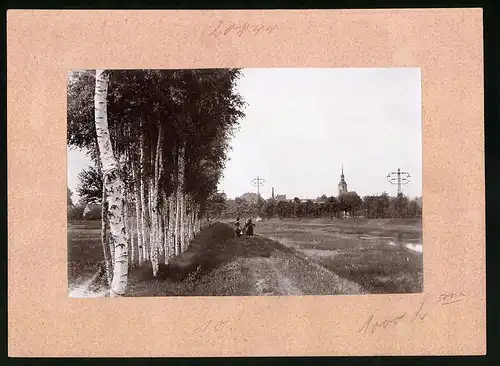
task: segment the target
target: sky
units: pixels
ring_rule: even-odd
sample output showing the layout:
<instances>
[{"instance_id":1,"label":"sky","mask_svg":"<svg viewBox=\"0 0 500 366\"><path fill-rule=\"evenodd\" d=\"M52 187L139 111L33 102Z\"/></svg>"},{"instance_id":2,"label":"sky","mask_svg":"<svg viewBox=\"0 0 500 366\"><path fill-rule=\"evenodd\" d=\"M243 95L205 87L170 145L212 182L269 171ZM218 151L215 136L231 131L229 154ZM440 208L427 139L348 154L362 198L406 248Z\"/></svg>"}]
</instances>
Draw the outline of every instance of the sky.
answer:
<instances>
[{"instance_id":1,"label":"sky","mask_svg":"<svg viewBox=\"0 0 500 366\"><path fill-rule=\"evenodd\" d=\"M348 190L357 192L361 197L384 192L395 195L398 189L387 181L387 174L398 169L411 173L411 182L403 187L403 193L410 197L420 197L422 190L421 76L418 68L269 68L265 69L243 69L243 75L236 88L246 101L245 118L241 119L239 128L231 142L231 148L219 189L230 198L257 191L250 181L258 176L266 181L259 191L264 198L270 197L273 186L276 194L286 194L288 198L315 198L322 195L337 196L342 164ZM77 174L91 162L84 152L68 149L68 185L76 198Z\"/></svg>"}]
</instances>

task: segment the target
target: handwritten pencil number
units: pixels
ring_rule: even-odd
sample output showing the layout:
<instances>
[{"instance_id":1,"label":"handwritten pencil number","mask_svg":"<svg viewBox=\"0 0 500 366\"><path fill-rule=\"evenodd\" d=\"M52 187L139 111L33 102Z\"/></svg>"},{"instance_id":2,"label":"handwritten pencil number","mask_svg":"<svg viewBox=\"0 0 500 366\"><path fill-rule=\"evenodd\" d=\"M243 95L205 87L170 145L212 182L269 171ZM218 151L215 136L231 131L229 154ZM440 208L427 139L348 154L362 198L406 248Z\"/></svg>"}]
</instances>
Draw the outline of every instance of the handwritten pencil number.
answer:
<instances>
[{"instance_id":1,"label":"handwritten pencil number","mask_svg":"<svg viewBox=\"0 0 500 366\"><path fill-rule=\"evenodd\" d=\"M213 324L212 320L209 320L201 325L194 329L193 332L205 332L208 330L212 330L215 332L219 332L228 321L219 321L214 324Z\"/></svg>"},{"instance_id":2,"label":"handwritten pencil number","mask_svg":"<svg viewBox=\"0 0 500 366\"><path fill-rule=\"evenodd\" d=\"M466 295L461 291L457 292L451 292L443 293L439 296L439 300L438 300L441 304L442 305L446 305L451 304L462 301L465 299Z\"/></svg>"},{"instance_id":3,"label":"handwritten pencil number","mask_svg":"<svg viewBox=\"0 0 500 366\"><path fill-rule=\"evenodd\" d=\"M204 323L198 327L193 330L193 332L199 331L201 332L205 332L210 324L212 323L212 320L207 321L209 322Z\"/></svg>"}]
</instances>

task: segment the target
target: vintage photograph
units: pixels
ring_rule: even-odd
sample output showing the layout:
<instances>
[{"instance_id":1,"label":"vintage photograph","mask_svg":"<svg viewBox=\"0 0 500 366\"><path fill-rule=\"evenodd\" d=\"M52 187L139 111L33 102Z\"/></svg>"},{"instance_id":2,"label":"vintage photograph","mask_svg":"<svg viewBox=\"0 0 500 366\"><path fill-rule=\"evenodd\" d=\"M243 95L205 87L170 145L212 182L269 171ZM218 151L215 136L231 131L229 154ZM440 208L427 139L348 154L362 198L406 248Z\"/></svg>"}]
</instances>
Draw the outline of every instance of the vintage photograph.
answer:
<instances>
[{"instance_id":1,"label":"vintage photograph","mask_svg":"<svg viewBox=\"0 0 500 366\"><path fill-rule=\"evenodd\" d=\"M231 69L76 70L68 72L67 99L67 205L68 291L70 297L235 296L341 295L423 293L421 69L417 68L243 68Z\"/></svg>"}]
</instances>

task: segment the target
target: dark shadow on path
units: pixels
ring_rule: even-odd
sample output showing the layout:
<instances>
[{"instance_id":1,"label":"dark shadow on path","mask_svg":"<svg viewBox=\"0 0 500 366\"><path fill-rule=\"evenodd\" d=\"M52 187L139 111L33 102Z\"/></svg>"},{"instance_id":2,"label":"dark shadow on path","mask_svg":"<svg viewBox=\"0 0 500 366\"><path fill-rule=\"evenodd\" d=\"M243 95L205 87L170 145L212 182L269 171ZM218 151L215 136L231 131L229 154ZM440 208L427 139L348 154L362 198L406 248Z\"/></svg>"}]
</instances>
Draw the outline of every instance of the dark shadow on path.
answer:
<instances>
[{"instance_id":1,"label":"dark shadow on path","mask_svg":"<svg viewBox=\"0 0 500 366\"><path fill-rule=\"evenodd\" d=\"M152 272L150 264L132 270L130 274L130 279L134 281L165 280L170 280L176 282L182 281L188 277L193 275L200 276L205 273L209 272L239 257L264 257L268 258L276 249L285 252L292 252L293 250L282 245L272 240L257 236L250 237L244 236L236 238L233 229L227 224L217 222L201 231L198 235L191 243L186 251L178 256L172 259L168 266L160 263L158 278L153 278Z\"/></svg>"}]
</instances>

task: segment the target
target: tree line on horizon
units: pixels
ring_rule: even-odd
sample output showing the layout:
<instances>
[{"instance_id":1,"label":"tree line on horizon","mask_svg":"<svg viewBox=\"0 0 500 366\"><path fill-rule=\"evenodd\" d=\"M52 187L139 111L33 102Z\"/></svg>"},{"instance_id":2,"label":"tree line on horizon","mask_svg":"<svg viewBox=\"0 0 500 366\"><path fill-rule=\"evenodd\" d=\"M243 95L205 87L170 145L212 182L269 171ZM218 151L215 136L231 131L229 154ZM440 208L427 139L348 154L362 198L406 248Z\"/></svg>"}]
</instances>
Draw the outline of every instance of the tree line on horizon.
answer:
<instances>
[{"instance_id":1,"label":"tree line on horizon","mask_svg":"<svg viewBox=\"0 0 500 366\"><path fill-rule=\"evenodd\" d=\"M129 267L149 263L154 276L158 275L160 262L167 264L171 259L186 250L189 243L201 229L201 219L205 213L209 197L215 192L227 159L230 140L244 115L245 102L235 90L236 83L241 75L240 69L201 69L197 70L84 70L71 72L68 76L68 126L67 143L69 147L85 149L94 164L80 173L77 191L86 203L101 203L101 242L111 296L123 296L126 290ZM71 200L71 192L68 187L68 220L73 218L76 205Z\"/></svg>"},{"instance_id":2,"label":"tree line on horizon","mask_svg":"<svg viewBox=\"0 0 500 366\"><path fill-rule=\"evenodd\" d=\"M410 199L402 194L395 197L390 196L385 192L379 195L367 195L362 198L354 192L349 192L336 197L323 195L315 200L309 199L304 201L296 197L292 200L278 200L271 198L266 200L261 197L254 203L239 197L235 199L229 199L222 193L216 193L210 197L210 207L208 211L214 218L251 217L258 216L269 219L275 217L282 219L289 218L299 219L304 218L341 218L347 215L354 218L358 217L369 218L422 218L422 209L417 199Z\"/></svg>"}]
</instances>

